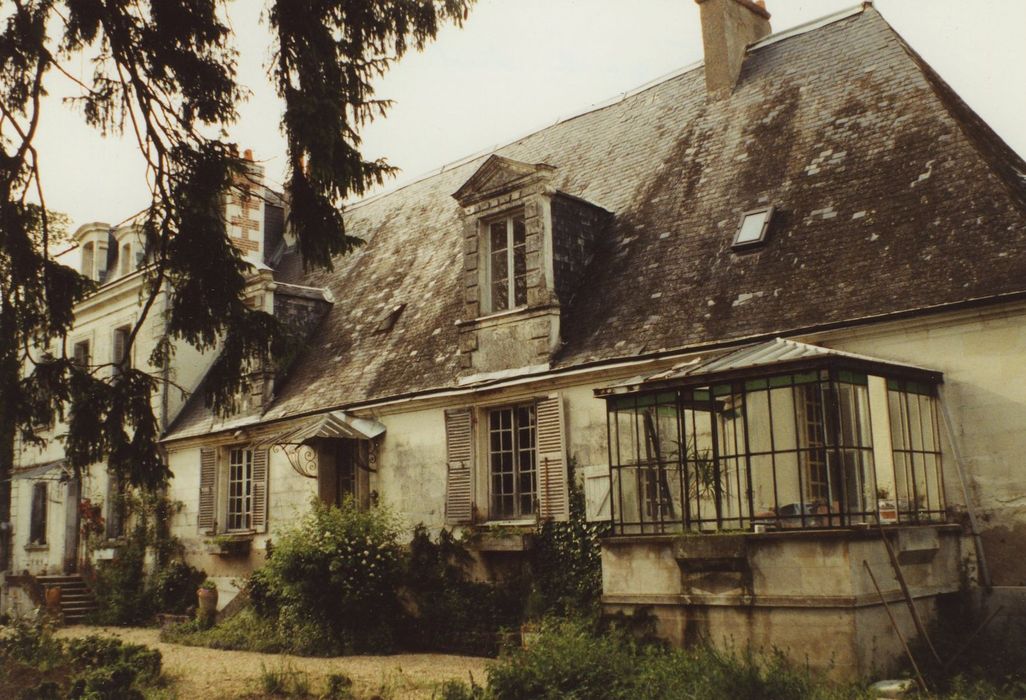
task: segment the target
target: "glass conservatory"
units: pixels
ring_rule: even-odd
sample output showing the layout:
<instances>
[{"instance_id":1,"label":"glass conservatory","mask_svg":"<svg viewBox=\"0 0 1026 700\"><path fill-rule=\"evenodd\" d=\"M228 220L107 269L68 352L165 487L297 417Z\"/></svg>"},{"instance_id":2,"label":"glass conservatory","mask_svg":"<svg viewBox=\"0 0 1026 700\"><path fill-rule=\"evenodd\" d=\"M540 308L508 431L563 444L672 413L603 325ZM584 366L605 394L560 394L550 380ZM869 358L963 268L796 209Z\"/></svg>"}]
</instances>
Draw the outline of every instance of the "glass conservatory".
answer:
<instances>
[{"instance_id":1,"label":"glass conservatory","mask_svg":"<svg viewBox=\"0 0 1026 700\"><path fill-rule=\"evenodd\" d=\"M595 392L607 401L611 500L615 535L663 534L694 531L844 528L882 524L939 522L946 518L936 394L941 373L777 338L704 362L700 360Z\"/></svg>"}]
</instances>

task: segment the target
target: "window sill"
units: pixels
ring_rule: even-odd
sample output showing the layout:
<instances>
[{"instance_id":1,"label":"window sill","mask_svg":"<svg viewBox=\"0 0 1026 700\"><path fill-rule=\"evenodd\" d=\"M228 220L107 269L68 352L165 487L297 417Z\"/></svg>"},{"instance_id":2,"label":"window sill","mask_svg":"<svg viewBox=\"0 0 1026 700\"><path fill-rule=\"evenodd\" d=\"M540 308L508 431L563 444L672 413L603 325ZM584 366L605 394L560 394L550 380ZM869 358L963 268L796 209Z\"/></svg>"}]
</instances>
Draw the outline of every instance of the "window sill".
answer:
<instances>
[{"instance_id":1,"label":"window sill","mask_svg":"<svg viewBox=\"0 0 1026 700\"><path fill-rule=\"evenodd\" d=\"M523 552L533 548L537 521L533 520L499 521L492 521L479 526L473 537L473 547L480 552Z\"/></svg>"},{"instance_id":2,"label":"window sill","mask_svg":"<svg viewBox=\"0 0 1026 700\"><path fill-rule=\"evenodd\" d=\"M510 319L518 319L523 316L536 314L540 315L560 308L558 304L546 303L535 305L525 305L510 309L494 312L488 312L472 319L456 320L457 327L499 325Z\"/></svg>"},{"instance_id":3,"label":"window sill","mask_svg":"<svg viewBox=\"0 0 1026 700\"><path fill-rule=\"evenodd\" d=\"M218 534L213 539L204 541L206 553L218 556L245 556L250 552L255 534L255 530L243 531Z\"/></svg>"},{"instance_id":4,"label":"window sill","mask_svg":"<svg viewBox=\"0 0 1026 700\"><path fill-rule=\"evenodd\" d=\"M49 550L49 544L28 544L24 546L24 550L28 552L43 552Z\"/></svg>"}]
</instances>

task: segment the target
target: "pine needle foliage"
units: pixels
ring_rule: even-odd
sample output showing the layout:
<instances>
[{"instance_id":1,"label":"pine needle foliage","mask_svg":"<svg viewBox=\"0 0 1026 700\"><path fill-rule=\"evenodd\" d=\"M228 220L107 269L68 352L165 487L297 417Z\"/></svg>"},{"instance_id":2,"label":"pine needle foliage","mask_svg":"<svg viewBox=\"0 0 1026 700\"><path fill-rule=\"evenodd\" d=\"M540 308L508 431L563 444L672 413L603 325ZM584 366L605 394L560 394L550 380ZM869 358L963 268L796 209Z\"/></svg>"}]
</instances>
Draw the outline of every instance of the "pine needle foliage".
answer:
<instances>
[{"instance_id":1,"label":"pine needle foliage","mask_svg":"<svg viewBox=\"0 0 1026 700\"><path fill-rule=\"evenodd\" d=\"M246 164L226 136L248 91L238 82L235 37L227 20L227 0L13 0L0 11L0 523L10 520L10 480L16 440L38 444L43 438L37 427L68 418L67 459L77 471L102 458L134 487L156 488L170 476L156 452L160 428L150 402L164 375L125 365L112 372L110 365L78 366L68 358L67 337L75 305L96 287L76 271L53 260L54 247L64 234L61 218L47 208L35 143L49 80L59 73L78 84L79 95L72 100L85 122L106 134L132 137L145 159L151 197L142 219L146 245L145 289L140 312L127 340L126 358L159 296L167 293L166 332L149 359L151 367L166 368L178 340L219 354L206 379L207 400L221 414L231 412L248 367L261 366L286 349L283 330L272 316L243 303L249 266L228 240L222 198L248 176ZM384 160L366 160L360 152L359 128L385 111L389 102L374 98L371 82L410 48L422 48L446 21L461 25L473 0L269 0L266 14L272 45L272 77L286 108L280 122L288 143L286 196L290 203L289 223L306 266L326 268L361 242L346 232L341 202L384 180L393 170ZM90 78L79 78L70 67L86 62L93 68ZM7 543L0 540L0 569L6 566Z\"/></svg>"}]
</instances>

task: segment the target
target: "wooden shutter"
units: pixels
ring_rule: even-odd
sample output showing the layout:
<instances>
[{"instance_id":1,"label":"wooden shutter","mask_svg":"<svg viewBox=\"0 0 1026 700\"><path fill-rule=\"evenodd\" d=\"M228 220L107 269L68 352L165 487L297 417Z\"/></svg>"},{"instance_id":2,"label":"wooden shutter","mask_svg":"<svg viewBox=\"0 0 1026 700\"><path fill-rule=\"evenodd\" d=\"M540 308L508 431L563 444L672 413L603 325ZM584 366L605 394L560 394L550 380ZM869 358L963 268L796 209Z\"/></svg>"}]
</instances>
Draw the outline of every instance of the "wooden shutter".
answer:
<instances>
[{"instance_id":1,"label":"wooden shutter","mask_svg":"<svg viewBox=\"0 0 1026 700\"><path fill-rule=\"evenodd\" d=\"M536 425L539 514L542 519L567 520L569 513L566 448L564 436L565 428L563 403L561 397L555 395L539 401L536 406Z\"/></svg>"},{"instance_id":2,"label":"wooden shutter","mask_svg":"<svg viewBox=\"0 0 1026 700\"><path fill-rule=\"evenodd\" d=\"M586 467L582 469L587 521L607 521L611 519L611 502L610 471L608 466L604 465Z\"/></svg>"},{"instance_id":3,"label":"wooden shutter","mask_svg":"<svg viewBox=\"0 0 1026 700\"><path fill-rule=\"evenodd\" d=\"M114 365L114 371L116 375L122 370L120 365L125 355L125 347L126 337L122 329L118 328L113 333L113 342L112 361Z\"/></svg>"},{"instance_id":4,"label":"wooden shutter","mask_svg":"<svg viewBox=\"0 0 1026 700\"><path fill-rule=\"evenodd\" d=\"M216 527L216 515L217 467L216 450L212 448L200 448L200 477L198 515L198 526L200 530L210 531Z\"/></svg>"},{"instance_id":5,"label":"wooden shutter","mask_svg":"<svg viewBox=\"0 0 1026 700\"><path fill-rule=\"evenodd\" d=\"M253 450L252 475L252 503L251 528L259 532L265 532L267 528L268 465L268 450L264 449Z\"/></svg>"},{"instance_id":6,"label":"wooden shutter","mask_svg":"<svg viewBox=\"0 0 1026 700\"><path fill-rule=\"evenodd\" d=\"M445 513L447 523L467 523L472 521L473 501L473 432L472 417L470 409L446 410L445 418L447 473Z\"/></svg>"}]
</instances>

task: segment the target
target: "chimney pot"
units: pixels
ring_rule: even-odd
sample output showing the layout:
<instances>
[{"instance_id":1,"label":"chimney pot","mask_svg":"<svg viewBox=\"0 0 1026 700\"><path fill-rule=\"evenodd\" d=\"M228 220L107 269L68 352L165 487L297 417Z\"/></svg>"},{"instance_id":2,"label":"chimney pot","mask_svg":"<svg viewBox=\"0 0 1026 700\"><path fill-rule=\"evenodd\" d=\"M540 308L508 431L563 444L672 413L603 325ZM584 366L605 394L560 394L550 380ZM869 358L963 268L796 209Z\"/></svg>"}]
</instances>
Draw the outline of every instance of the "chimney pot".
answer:
<instances>
[{"instance_id":1,"label":"chimney pot","mask_svg":"<svg viewBox=\"0 0 1026 700\"><path fill-rule=\"evenodd\" d=\"M249 161L253 161L253 154L252 149L251 149L246 148L244 152L244 156L245 160Z\"/></svg>"},{"instance_id":2,"label":"chimney pot","mask_svg":"<svg viewBox=\"0 0 1026 700\"><path fill-rule=\"evenodd\" d=\"M700 9L705 65L705 78L708 92L711 98L729 94L738 80L748 45L758 41L771 33L770 16L761 0L695 0Z\"/></svg>"}]
</instances>

